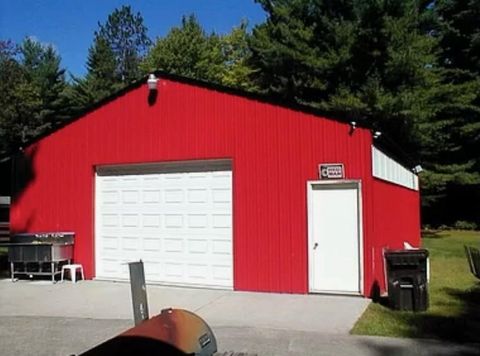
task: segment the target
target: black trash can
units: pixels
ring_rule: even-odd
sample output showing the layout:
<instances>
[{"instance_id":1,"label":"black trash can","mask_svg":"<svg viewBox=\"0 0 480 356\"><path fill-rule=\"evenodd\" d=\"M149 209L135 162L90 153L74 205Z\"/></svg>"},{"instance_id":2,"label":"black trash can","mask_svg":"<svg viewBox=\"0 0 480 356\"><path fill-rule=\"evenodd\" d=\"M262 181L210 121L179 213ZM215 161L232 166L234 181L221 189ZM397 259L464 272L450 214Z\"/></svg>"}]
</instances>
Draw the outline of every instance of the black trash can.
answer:
<instances>
[{"instance_id":1,"label":"black trash can","mask_svg":"<svg viewBox=\"0 0 480 356\"><path fill-rule=\"evenodd\" d=\"M388 289L389 303L391 308L396 310L417 311L426 311L428 307L427 261L428 251L424 249L416 250L387 250L385 254L388 285Z\"/></svg>"}]
</instances>

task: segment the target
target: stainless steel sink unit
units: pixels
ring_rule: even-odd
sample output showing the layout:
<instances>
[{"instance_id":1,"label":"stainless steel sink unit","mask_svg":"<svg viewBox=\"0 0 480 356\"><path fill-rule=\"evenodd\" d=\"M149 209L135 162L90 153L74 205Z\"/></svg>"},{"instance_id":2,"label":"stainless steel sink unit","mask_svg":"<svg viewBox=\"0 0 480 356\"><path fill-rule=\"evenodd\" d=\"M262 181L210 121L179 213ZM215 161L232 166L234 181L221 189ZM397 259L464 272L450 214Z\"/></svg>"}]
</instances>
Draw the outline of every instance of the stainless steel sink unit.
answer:
<instances>
[{"instance_id":1,"label":"stainless steel sink unit","mask_svg":"<svg viewBox=\"0 0 480 356\"><path fill-rule=\"evenodd\" d=\"M55 276L61 273L61 265L71 263L73 257L74 233L70 232L42 232L40 233L26 233L13 235L10 243L6 244L9 248L8 252L12 281L16 281L15 276L20 274L32 276L39 275L46 275L51 276L52 282L55 283Z\"/></svg>"}]
</instances>

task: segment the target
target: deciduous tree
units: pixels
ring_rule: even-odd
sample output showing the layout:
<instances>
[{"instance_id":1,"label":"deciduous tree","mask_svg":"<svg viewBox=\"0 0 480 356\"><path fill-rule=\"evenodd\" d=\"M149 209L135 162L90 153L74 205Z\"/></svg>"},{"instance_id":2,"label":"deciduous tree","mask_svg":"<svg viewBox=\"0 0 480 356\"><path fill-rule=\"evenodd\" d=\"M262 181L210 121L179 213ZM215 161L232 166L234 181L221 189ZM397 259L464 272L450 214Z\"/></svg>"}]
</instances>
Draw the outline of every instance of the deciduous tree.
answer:
<instances>
[{"instance_id":1,"label":"deciduous tree","mask_svg":"<svg viewBox=\"0 0 480 356\"><path fill-rule=\"evenodd\" d=\"M252 83L251 77L254 71L249 65L250 51L247 40L246 22L232 29L230 33L223 35L219 35L215 33L206 34L194 15L182 18L181 26L172 28L165 37L157 39L155 44L142 66L145 73L158 69L171 73L224 85L251 90L255 89Z\"/></svg>"}]
</instances>

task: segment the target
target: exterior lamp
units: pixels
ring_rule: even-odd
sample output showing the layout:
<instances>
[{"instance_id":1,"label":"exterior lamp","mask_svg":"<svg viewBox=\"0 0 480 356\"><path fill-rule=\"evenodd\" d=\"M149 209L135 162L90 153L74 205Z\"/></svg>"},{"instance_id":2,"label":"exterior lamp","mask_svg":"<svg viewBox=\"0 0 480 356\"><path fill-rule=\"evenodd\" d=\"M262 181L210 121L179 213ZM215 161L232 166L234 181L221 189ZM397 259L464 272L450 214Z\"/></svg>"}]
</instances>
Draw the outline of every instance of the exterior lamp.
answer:
<instances>
[{"instance_id":1,"label":"exterior lamp","mask_svg":"<svg viewBox=\"0 0 480 356\"><path fill-rule=\"evenodd\" d=\"M413 169L412 167L412 171L416 174L418 174L422 172L423 170L423 169L421 165L416 165Z\"/></svg>"},{"instance_id":2,"label":"exterior lamp","mask_svg":"<svg viewBox=\"0 0 480 356\"><path fill-rule=\"evenodd\" d=\"M158 78L153 74L150 74L147 81L147 84L150 91L156 91L157 89Z\"/></svg>"},{"instance_id":3,"label":"exterior lamp","mask_svg":"<svg viewBox=\"0 0 480 356\"><path fill-rule=\"evenodd\" d=\"M157 99L158 92L157 87L159 79L153 74L150 74L147 81L147 85L149 90L148 98L148 102L149 106L153 106L155 103Z\"/></svg>"},{"instance_id":4,"label":"exterior lamp","mask_svg":"<svg viewBox=\"0 0 480 356\"><path fill-rule=\"evenodd\" d=\"M350 134L351 136L357 127L357 123L354 121L352 121L348 124L350 124L349 136Z\"/></svg>"}]
</instances>

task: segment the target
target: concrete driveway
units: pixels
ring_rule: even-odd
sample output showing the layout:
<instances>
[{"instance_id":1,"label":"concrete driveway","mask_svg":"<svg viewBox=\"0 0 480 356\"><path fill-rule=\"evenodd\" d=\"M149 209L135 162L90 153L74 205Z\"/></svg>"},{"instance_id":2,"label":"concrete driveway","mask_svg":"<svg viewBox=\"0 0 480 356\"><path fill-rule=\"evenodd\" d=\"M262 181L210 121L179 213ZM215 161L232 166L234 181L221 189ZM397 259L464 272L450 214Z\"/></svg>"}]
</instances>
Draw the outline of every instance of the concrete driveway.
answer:
<instances>
[{"instance_id":1,"label":"concrete driveway","mask_svg":"<svg viewBox=\"0 0 480 356\"><path fill-rule=\"evenodd\" d=\"M314 295L299 295L243 292L170 287L147 285L149 307L151 316L158 314L163 309L169 307L186 309L195 312L203 318L213 327L268 328L282 330L292 330L324 333L347 334L369 303L368 299L357 297ZM68 282L53 284L47 281L19 281L15 283L5 279L0 281L0 316L39 316L100 319L117 319L132 320L132 310L129 283L90 281L81 281L75 284Z\"/></svg>"},{"instance_id":2,"label":"concrete driveway","mask_svg":"<svg viewBox=\"0 0 480 356\"><path fill-rule=\"evenodd\" d=\"M239 292L167 287L147 285L151 317L166 307L184 308L195 312L206 320L216 335L220 351L244 352L261 355L381 355L387 352L392 355L449 355L454 354L475 355L477 349L470 346L452 345L429 341L383 338L356 337L348 335L349 330L370 302L365 298L317 295L295 295ZM46 281L21 281L14 283L6 279L0 281L0 348L2 355L68 355L80 353L133 326L129 283L84 281L74 284L68 282L53 285Z\"/></svg>"}]
</instances>

